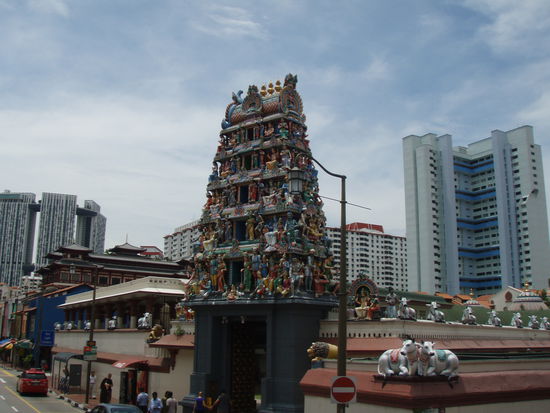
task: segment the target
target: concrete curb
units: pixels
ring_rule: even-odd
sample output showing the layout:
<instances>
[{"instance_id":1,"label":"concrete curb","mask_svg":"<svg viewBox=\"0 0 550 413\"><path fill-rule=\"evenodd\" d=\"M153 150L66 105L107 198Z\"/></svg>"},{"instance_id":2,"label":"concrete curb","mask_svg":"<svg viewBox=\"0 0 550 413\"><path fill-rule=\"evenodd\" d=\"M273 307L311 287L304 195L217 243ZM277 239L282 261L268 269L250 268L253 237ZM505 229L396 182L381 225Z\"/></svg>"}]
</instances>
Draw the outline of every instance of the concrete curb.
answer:
<instances>
[{"instance_id":1,"label":"concrete curb","mask_svg":"<svg viewBox=\"0 0 550 413\"><path fill-rule=\"evenodd\" d=\"M85 406L84 404L74 401L68 397L62 394L57 394L57 398L63 400L64 400L74 407L87 412L88 410ZM52 391L50 390L50 392L54 392Z\"/></svg>"}]
</instances>

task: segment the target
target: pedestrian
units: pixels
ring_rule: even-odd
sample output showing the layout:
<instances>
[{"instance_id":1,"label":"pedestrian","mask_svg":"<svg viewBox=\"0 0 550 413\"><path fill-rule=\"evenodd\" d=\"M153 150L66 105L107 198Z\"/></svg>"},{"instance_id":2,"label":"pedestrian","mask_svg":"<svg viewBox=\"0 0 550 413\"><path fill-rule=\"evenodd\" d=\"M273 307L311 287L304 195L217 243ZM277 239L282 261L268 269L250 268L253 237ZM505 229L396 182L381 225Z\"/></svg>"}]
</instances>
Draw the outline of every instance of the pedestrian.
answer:
<instances>
[{"instance_id":1,"label":"pedestrian","mask_svg":"<svg viewBox=\"0 0 550 413\"><path fill-rule=\"evenodd\" d=\"M100 385L100 402L103 403L110 403L111 400L113 383L112 378L111 380L112 375L113 374L109 373L106 378L103 379Z\"/></svg>"},{"instance_id":2,"label":"pedestrian","mask_svg":"<svg viewBox=\"0 0 550 413\"><path fill-rule=\"evenodd\" d=\"M167 409L165 413L177 413L177 408L178 404L177 400L173 397L173 392L169 391L170 392L167 392L168 397L166 401L166 407Z\"/></svg>"},{"instance_id":3,"label":"pedestrian","mask_svg":"<svg viewBox=\"0 0 550 413\"><path fill-rule=\"evenodd\" d=\"M152 398L149 405L148 413L161 413L162 407L162 403L160 399L158 397L157 392L153 392L152 394Z\"/></svg>"},{"instance_id":4,"label":"pedestrian","mask_svg":"<svg viewBox=\"0 0 550 413\"><path fill-rule=\"evenodd\" d=\"M218 397L212 406L212 408L216 407L217 405L217 413L229 413L230 403L229 395L222 389Z\"/></svg>"},{"instance_id":5,"label":"pedestrian","mask_svg":"<svg viewBox=\"0 0 550 413\"><path fill-rule=\"evenodd\" d=\"M89 379L89 390L90 390L89 394L91 395L92 399L96 399L95 390L96 380L96 376L95 371L91 371Z\"/></svg>"},{"instance_id":6,"label":"pedestrian","mask_svg":"<svg viewBox=\"0 0 550 413\"><path fill-rule=\"evenodd\" d=\"M161 413L166 413L167 411L167 406L166 402L169 397L169 391L166 391L164 396L161 400L162 404L162 408Z\"/></svg>"},{"instance_id":7,"label":"pedestrian","mask_svg":"<svg viewBox=\"0 0 550 413\"><path fill-rule=\"evenodd\" d=\"M197 396L195 399L195 401L193 409L193 413L201 413L205 411L204 406L204 400L202 391L199 391Z\"/></svg>"},{"instance_id":8,"label":"pedestrian","mask_svg":"<svg viewBox=\"0 0 550 413\"><path fill-rule=\"evenodd\" d=\"M62 390L65 394L69 393L69 378L70 374L68 369L66 365L63 370L64 377L62 381Z\"/></svg>"},{"instance_id":9,"label":"pedestrian","mask_svg":"<svg viewBox=\"0 0 550 413\"><path fill-rule=\"evenodd\" d=\"M146 393L144 388L140 388L140 392L137 397L136 402L137 407L144 413L148 413L147 412L149 401L149 397L148 393Z\"/></svg>"}]
</instances>

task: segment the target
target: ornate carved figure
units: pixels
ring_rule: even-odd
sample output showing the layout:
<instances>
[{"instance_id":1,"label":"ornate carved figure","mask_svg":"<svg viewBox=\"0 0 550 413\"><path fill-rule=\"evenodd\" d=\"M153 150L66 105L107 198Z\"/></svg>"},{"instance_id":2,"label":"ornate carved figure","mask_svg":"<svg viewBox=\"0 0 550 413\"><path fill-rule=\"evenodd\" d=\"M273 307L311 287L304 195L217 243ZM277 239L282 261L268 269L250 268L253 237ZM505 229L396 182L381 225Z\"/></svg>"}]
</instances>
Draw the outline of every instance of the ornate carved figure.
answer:
<instances>
[{"instance_id":1,"label":"ornate carved figure","mask_svg":"<svg viewBox=\"0 0 550 413\"><path fill-rule=\"evenodd\" d=\"M548 321L548 317L545 316L541 318L540 326L539 329L542 330L550 330L550 322Z\"/></svg>"},{"instance_id":2,"label":"ornate carved figure","mask_svg":"<svg viewBox=\"0 0 550 413\"><path fill-rule=\"evenodd\" d=\"M464 324L475 325L477 320L475 314L474 316L472 308L469 306L464 309L461 321L463 325Z\"/></svg>"},{"instance_id":3,"label":"ornate carved figure","mask_svg":"<svg viewBox=\"0 0 550 413\"><path fill-rule=\"evenodd\" d=\"M388 289L388 292L385 299L387 305L386 306L386 317L389 318L397 318L397 312L396 307L398 303L399 299L395 293L393 287L390 286Z\"/></svg>"},{"instance_id":4,"label":"ornate carved figure","mask_svg":"<svg viewBox=\"0 0 550 413\"><path fill-rule=\"evenodd\" d=\"M394 375L404 376L415 375L417 367L417 344L410 340L405 340L402 347L399 349L393 349L387 350L379 357L378 364L378 373L386 377Z\"/></svg>"},{"instance_id":5,"label":"ornate carved figure","mask_svg":"<svg viewBox=\"0 0 550 413\"><path fill-rule=\"evenodd\" d=\"M511 322L511 326L517 327L518 328L523 328L523 323L521 318L521 314L519 312L515 312L517 313L514 313Z\"/></svg>"},{"instance_id":6,"label":"ornate carved figure","mask_svg":"<svg viewBox=\"0 0 550 413\"><path fill-rule=\"evenodd\" d=\"M161 325L156 324L152 329L147 339L147 343L152 343L157 341L162 337L163 333L163 329Z\"/></svg>"},{"instance_id":7,"label":"ornate carved figure","mask_svg":"<svg viewBox=\"0 0 550 413\"><path fill-rule=\"evenodd\" d=\"M152 326L152 314L148 312L147 312L143 314L143 316L138 319L138 329L150 329Z\"/></svg>"},{"instance_id":8,"label":"ornate carved figure","mask_svg":"<svg viewBox=\"0 0 550 413\"><path fill-rule=\"evenodd\" d=\"M528 327L534 329L538 329L540 328L540 324L537 316L535 315L529 315Z\"/></svg>"},{"instance_id":9,"label":"ornate carved figure","mask_svg":"<svg viewBox=\"0 0 550 413\"><path fill-rule=\"evenodd\" d=\"M435 342L425 341L420 346L419 361L420 359L419 368L419 375L426 376L435 376L440 375L450 377L456 376L459 364L458 358L454 353L449 350L444 350L434 349Z\"/></svg>"},{"instance_id":10,"label":"ornate carved figure","mask_svg":"<svg viewBox=\"0 0 550 413\"><path fill-rule=\"evenodd\" d=\"M426 304L427 308L428 306L429 308L426 320L430 320L432 321L445 323L445 316L443 312L437 309L438 307L439 309L439 304L435 302L431 302L430 304Z\"/></svg>"},{"instance_id":11,"label":"ornate carved figure","mask_svg":"<svg viewBox=\"0 0 550 413\"><path fill-rule=\"evenodd\" d=\"M108 330L113 330L117 328L117 318L118 317L114 316L108 321Z\"/></svg>"},{"instance_id":12,"label":"ornate carved figure","mask_svg":"<svg viewBox=\"0 0 550 413\"><path fill-rule=\"evenodd\" d=\"M412 320L416 321L416 310L415 310L408 305L408 300L404 297L402 297L400 302L399 305L398 314L398 318L405 320Z\"/></svg>"},{"instance_id":13,"label":"ornate carved figure","mask_svg":"<svg viewBox=\"0 0 550 413\"><path fill-rule=\"evenodd\" d=\"M497 327L502 327L502 323L500 318L498 317L496 311L494 310L490 310L492 311L488 312L489 317L488 318L488 324Z\"/></svg>"}]
</instances>

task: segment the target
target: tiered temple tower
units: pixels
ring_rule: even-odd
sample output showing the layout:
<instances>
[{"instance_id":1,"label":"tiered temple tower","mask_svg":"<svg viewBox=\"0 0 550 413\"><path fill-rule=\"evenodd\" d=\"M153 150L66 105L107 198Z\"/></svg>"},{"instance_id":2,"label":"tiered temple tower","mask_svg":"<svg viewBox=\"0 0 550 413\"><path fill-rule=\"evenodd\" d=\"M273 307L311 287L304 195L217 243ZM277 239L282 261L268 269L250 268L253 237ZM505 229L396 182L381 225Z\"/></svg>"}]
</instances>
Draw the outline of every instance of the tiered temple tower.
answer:
<instances>
[{"instance_id":1,"label":"tiered temple tower","mask_svg":"<svg viewBox=\"0 0 550 413\"><path fill-rule=\"evenodd\" d=\"M256 412L255 395L261 394L260 412L303 412L303 396L299 388L299 381L309 366L306 349L317 338L320 320L336 303L337 281L333 277L332 259L325 231L325 219L318 191L317 172L312 162L302 100L296 89L297 76L288 74L282 86L280 81L260 88L252 84L244 98L241 91L234 95L226 110L207 188L207 199L200 222L201 237L195 248L192 279L187 290L186 301L195 310L196 330L194 373L191 378L191 393L187 398L186 411L191 411L193 398L200 390L213 397L223 388L231 395L234 410L243 413Z\"/></svg>"}]
</instances>

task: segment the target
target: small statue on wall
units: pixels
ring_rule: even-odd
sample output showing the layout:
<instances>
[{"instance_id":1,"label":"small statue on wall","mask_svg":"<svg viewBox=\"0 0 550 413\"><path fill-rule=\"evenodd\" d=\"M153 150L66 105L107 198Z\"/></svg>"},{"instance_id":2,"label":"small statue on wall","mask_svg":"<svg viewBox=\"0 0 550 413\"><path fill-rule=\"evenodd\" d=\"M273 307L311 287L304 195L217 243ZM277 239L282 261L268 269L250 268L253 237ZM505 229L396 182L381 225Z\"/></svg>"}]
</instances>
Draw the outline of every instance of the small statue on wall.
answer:
<instances>
[{"instance_id":1,"label":"small statue on wall","mask_svg":"<svg viewBox=\"0 0 550 413\"><path fill-rule=\"evenodd\" d=\"M84 325L84 330L86 331L90 331L91 329L91 321L87 320L85 320Z\"/></svg>"},{"instance_id":2,"label":"small statue on wall","mask_svg":"<svg viewBox=\"0 0 550 413\"><path fill-rule=\"evenodd\" d=\"M434 349L435 342L425 341L419 346L418 360L419 358L418 374L421 376L446 376L450 378L456 376L459 365L459 359L452 351L448 350Z\"/></svg>"},{"instance_id":3,"label":"small statue on wall","mask_svg":"<svg viewBox=\"0 0 550 413\"><path fill-rule=\"evenodd\" d=\"M107 329L109 330L113 330L117 328L117 318L118 317L114 316L108 321L108 324Z\"/></svg>"},{"instance_id":4,"label":"small statue on wall","mask_svg":"<svg viewBox=\"0 0 550 413\"><path fill-rule=\"evenodd\" d=\"M395 375L402 376L411 376L416 375L418 363L417 356L417 344L412 340L405 340L401 348L387 350L379 357L378 364L378 373L386 377Z\"/></svg>"},{"instance_id":5,"label":"small statue on wall","mask_svg":"<svg viewBox=\"0 0 550 413\"><path fill-rule=\"evenodd\" d=\"M402 297L400 302L399 305L398 314L398 318L405 320L411 320L416 321L416 310L411 307L409 307L407 298L406 297Z\"/></svg>"},{"instance_id":6,"label":"small statue on wall","mask_svg":"<svg viewBox=\"0 0 550 413\"><path fill-rule=\"evenodd\" d=\"M151 329L151 331L146 341L148 343L153 343L157 341L162 337L163 333L163 329L161 325L157 324Z\"/></svg>"},{"instance_id":7,"label":"small statue on wall","mask_svg":"<svg viewBox=\"0 0 550 413\"><path fill-rule=\"evenodd\" d=\"M511 326L518 328L523 328L523 323L521 318L521 314L519 312L515 312L517 313L514 313L511 321Z\"/></svg>"},{"instance_id":8,"label":"small statue on wall","mask_svg":"<svg viewBox=\"0 0 550 413\"><path fill-rule=\"evenodd\" d=\"M426 319L429 320L437 322L445 323L445 316L443 312L439 310L438 311L439 305L438 303L433 301L429 304L425 305L430 309L428 309L428 313Z\"/></svg>"},{"instance_id":9,"label":"small statue on wall","mask_svg":"<svg viewBox=\"0 0 550 413\"><path fill-rule=\"evenodd\" d=\"M534 329L538 329L540 328L540 324L536 315L529 315L528 327Z\"/></svg>"},{"instance_id":10,"label":"small statue on wall","mask_svg":"<svg viewBox=\"0 0 550 413\"><path fill-rule=\"evenodd\" d=\"M397 318L397 312L396 307L399 301L399 299L395 292L393 287L390 286L388 289L388 292L385 298L386 306L386 314L385 314L387 318Z\"/></svg>"},{"instance_id":11,"label":"small statue on wall","mask_svg":"<svg viewBox=\"0 0 550 413\"><path fill-rule=\"evenodd\" d=\"M462 324L475 325L477 320L475 315L473 314L473 310L469 305L463 312L461 323L462 321Z\"/></svg>"},{"instance_id":12,"label":"small statue on wall","mask_svg":"<svg viewBox=\"0 0 550 413\"><path fill-rule=\"evenodd\" d=\"M498 317L496 311L494 310L490 310L492 311L488 312L489 317L488 318L488 324L497 327L502 327L502 323L500 318Z\"/></svg>"},{"instance_id":13,"label":"small statue on wall","mask_svg":"<svg viewBox=\"0 0 550 413\"><path fill-rule=\"evenodd\" d=\"M150 329L152 325L152 314L148 312L147 312L143 314L143 316L138 319L138 329Z\"/></svg>"}]
</instances>

